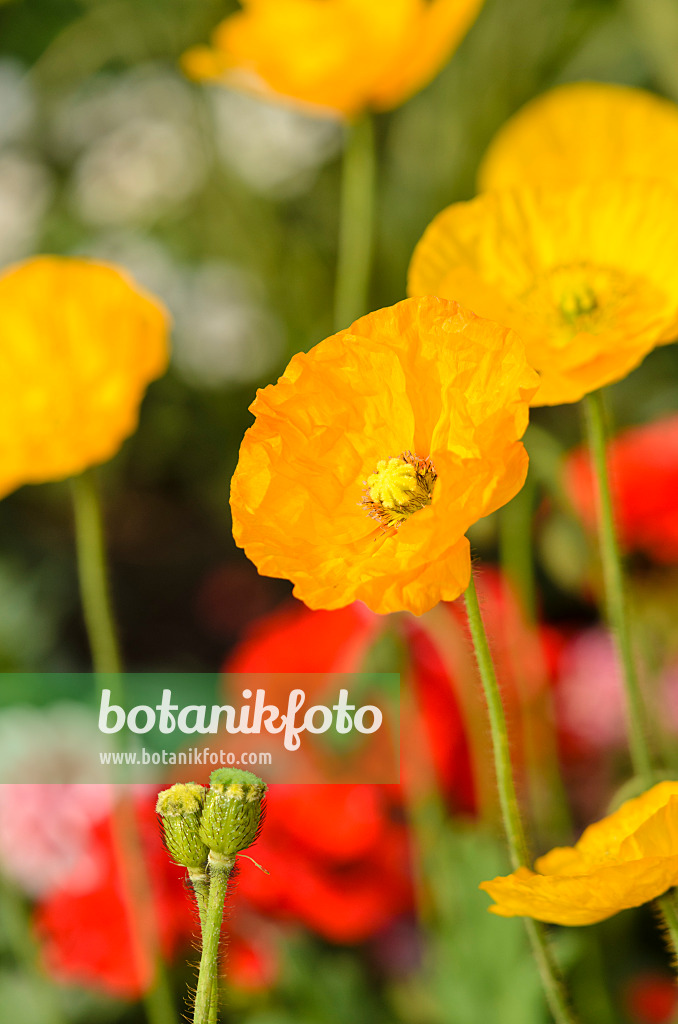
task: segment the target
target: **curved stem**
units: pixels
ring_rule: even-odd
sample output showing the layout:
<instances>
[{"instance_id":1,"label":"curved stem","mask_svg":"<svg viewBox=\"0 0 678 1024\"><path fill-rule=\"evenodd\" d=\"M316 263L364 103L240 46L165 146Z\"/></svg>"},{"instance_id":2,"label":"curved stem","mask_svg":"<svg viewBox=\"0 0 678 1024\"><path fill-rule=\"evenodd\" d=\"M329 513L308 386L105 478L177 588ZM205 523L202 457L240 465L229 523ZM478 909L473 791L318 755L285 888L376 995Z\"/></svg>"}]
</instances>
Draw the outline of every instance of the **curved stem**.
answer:
<instances>
[{"instance_id":1,"label":"curved stem","mask_svg":"<svg viewBox=\"0 0 678 1024\"><path fill-rule=\"evenodd\" d=\"M110 595L102 510L98 485L93 471L89 470L71 480L75 522L79 582L85 622L90 643L94 668L97 673L121 674L122 664Z\"/></svg>"},{"instance_id":2,"label":"curved stem","mask_svg":"<svg viewBox=\"0 0 678 1024\"><path fill-rule=\"evenodd\" d=\"M634 773L648 788L654 784L654 765L648 737L647 712L640 685L634 657L631 627L627 604L623 565L615 525L606 447L606 412L602 391L597 391L587 396L585 402L587 432L594 474L597 484L598 512L598 527L604 583L607 618L614 635L622 670L622 676L625 693L627 730ZM674 960L678 960L678 911L674 895L669 891L657 900L666 930L666 936Z\"/></svg>"},{"instance_id":3,"label":"curved stem","mask_svg":"<svg viewBox=\"0 0 678 1024\"><path fill-rule=\"evenodd\" d=\"M92 469L71 480L75 524L78 571L82 604L95 673L108 675L107 685L116 693L116 700L122 704L122 662L110 594L102 508L96 477ZM140 924L141 918L149 922L150 931L154 934L155 924L145 864L140 852L140 842L133 810L124 797L114 816L120 828L124 863L134 866L131 890L135 895L130 911L131 919ZM162 958L158 953L154 957L154 977L150 987L142 996L148 1024L171 1024L176 1018L171 990ZM155 938L148 937L150 949L156 945Z\"/></svg>"},{"instance_id":4,"label":"curved stem","mask_svg":"<svg viewBox=\"0 0 678 1024\"><path fill-rule=\"evenodd\" d=\"M513 869L529 866L529 855L514 782L510 753L510 744L501 695L483 622L474 581L472 576L465 595L467 616L480 676L489 713L494 760L503 822ZM557 1024L576 1024L576 1018L568 1002L563 980L549 944L544 925L526 917L525 924L550 1009Z\"/></svg>"},{"instance_id":5,"label":"curved stem","mask_svg":"<svg viewBox=\"0 0 678 1024\"><path fill-rule=\"evenodd\" d=\"M597 483L599 539L603 571L607 617L614 635L621 664L626 701L626 717L631 756L635 773L649 786L653 781L653 764L647 734L647 716L634 659L621 556L616 533L606 452L605 410L602 392L598 391L587 396L585 401L587 432L595 479Z\"/></svg>"},{"instance_id":6,"label":"curved stem","mask_svg":"<svg viewBox=\"0 0 678 1024\"><path fill-rule=\"evenodd\" d=\"M213 997L218 979L218 968L219 946L224 907L230 874L233 867L233 860L217 859L210 853L210 885L205 924L203 932L203 944L196 997L193 1024L207 1024L216 1019L216 998Z\"/></svg>"},{"instance_id":7,"label":"curved stem","mask_svg":"<svg viewBox=\"0 0 678 1024\"><path fill-rule=\"evenodd\" d=\"M514 870L529 863L528 849L513 778L509 739L502 700L479 606L473 575L465 595L466 610L475 653L489 715L496 776L503 822L506 834L512 866Z\"/></svg>"},{"instance_id":8,"label":"curved stem","mask_svg":"<svg viewBox=\"0 0 678 1024\"><path fill-rule=\"evenodd\" d=\"M334 326L336 331L346 329L359 317L367 312L369 285L373 251L374 233L376 159L373 122L367 114L350 128L343 160L340 208L339 246L335 292Z\"/></svg>"}]
</instances>

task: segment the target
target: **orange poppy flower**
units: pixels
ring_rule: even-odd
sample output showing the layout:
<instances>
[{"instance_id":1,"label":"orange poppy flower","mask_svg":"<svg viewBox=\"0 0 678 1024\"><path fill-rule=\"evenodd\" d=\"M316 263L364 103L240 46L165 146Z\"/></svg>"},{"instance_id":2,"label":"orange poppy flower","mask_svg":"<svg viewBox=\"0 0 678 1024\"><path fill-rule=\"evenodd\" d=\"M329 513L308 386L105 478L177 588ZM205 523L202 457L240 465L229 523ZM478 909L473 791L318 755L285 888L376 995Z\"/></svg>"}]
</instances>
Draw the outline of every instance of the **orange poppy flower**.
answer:
<instances>
[{"instance_id":1,"label":"orange poppy flower","mask_svg":"<svg viewBox=\"0 0 678 1024\"><path fill-rule=\"evenodd\" d=\"M225 19L215 30L211 46L199 46L188 51L183 58L183 68L192 79L218 81L353 118L367 108L382 110L397 106L429 82L442 67L477 14L484 0L343 0L242 0L243 10Z\"/></svg>"},{"instance_id":2,"label":"orange poppy flower","mask_svg":"<svg viewBox=\"0 0 678 1024\"><path fill-rule=\"evenodd\" d=\"M451 205L434 219L416 248L410 265L409 290L410 295L437 295L462 302L467 308L516 329L525 340L530 364L539 372L541 380L533 405L550 405L576 401L588 393L627 375L654 346L676 339L678 327L678 190L667 183L619 179L580 185L567 189L529 187L484 194L469 202Z\"/></svg>"},{"instance_id":3,"label":"orange poppy flower","mask_svg":"<svg viewBox=\"0 0 678 1024\"><path fill-rule=\"evenodd\" d=\"M111 458L137 426L139 407L147 384L165 370L168 357L168 316L163 306L114 267L81 259L41 256L16 266L0 275L0 359L3 368L0 384L0 498L21 485L62 479Z\"/></svg>"},{"instance_id":4,"label":"orange poppy flower","mask_svg":"<svg viewBox=\"0 0 678 1024\"><path fill-rule=\"evenodd\" d=\"M606 180L613 176L666 179L678 184L678 105L643 90L605 83L583 82L559 86L531 101L504 124L490 144L479 171L479 191L492 190L535 184L561 186L583 181Z\"/></svg>"},{"instance_id":5,"label":"orange poppy flower","mask_svg":"<svg viewBox=\"0 0 678 1024\"><path fill-rule=\"evenodd\" d=\"M475 316L453 303L429 297L404 302L368 315L305 354L296 354L278 383L259 392L251 408L257 419L245 435L230 494L235 540L264 575L293 579L296 595L312 608L338 608L360 599L377 613L407 609L419 615L442 599L453 600L469 585L470 555L465 530L514 496L524 482L528 458L520 440L527 426L529 401L536 387L536 376L526 365L523 342L511 331Z\"/></svg>"},{"instance_id":6,"label":"orange poppy flower","mask_svg":"<svg viewBox=\"0 0 678 1024\"><path fill-rule=\"evenodd\" d=\"M536 873L522 867L510 875L482 883L480 888L488 892L496 903L488 909L501 916L529 916L541 921L567 925L584 925L601 921L621 911L651 901L678 883L678 782L662 782L640 796L626 802L614 813L587 828L574 847L556 848L536 861Z\"/></svg>"}]
</instances>

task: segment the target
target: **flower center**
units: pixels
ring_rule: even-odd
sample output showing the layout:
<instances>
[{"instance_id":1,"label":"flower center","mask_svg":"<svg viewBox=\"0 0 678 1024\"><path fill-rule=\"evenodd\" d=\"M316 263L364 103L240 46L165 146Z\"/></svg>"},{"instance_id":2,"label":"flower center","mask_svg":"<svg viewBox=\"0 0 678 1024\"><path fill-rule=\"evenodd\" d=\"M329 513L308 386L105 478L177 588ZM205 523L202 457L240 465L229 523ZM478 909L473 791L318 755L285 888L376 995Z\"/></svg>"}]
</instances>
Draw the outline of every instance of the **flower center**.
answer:
<instances>
[{"instance_id":1,"label":"flower center","mask_svg":"<svg viewBox=\"0 0 678 1024\"><path fill-rule=\"evenodd\" d=\"M552 340L566 345L574 334L581 332L598 332L614 315L629 289L629 279L617 269L586 264L574 264L552 268L542 275L522 298L532 313L551 324Z\"/></svg>"},{"instance_id":2,"label":"flower center","mask_svg":"<svg viewBox=\"0 0 678 1024\"><path fill-rule=\"evenodd\" d=\"M598 301L595 293L591 286L584 281L580 281L563 291L560 298L560 309L565 320L569 322L574 322L580 317L593 313L598 307Z\"/></svg>"},{"instance_id":3,"label":"flower center","mask_svg":"<svg viewBox=\"0 0 678 1024\"><path fill-rule=\"evenodd\" d=\"M431 503L437 475L430 459L422 459L407 450L399 456L379 461L375 472L367 478L365 494L361 503L367 510L369 515L377 520L383 528L399 528L406 519Z\"/></svg>"}]
</instances>

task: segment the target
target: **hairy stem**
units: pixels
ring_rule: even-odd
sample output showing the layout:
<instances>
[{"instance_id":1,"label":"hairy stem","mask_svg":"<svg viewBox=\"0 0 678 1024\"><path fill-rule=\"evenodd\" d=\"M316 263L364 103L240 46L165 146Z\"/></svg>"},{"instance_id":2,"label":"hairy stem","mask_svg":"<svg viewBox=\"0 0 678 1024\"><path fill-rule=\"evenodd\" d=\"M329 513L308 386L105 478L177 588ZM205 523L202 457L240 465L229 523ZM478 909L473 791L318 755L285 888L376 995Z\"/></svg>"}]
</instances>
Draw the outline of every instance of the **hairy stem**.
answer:
<instances>
[{"instance_id":1,"label":"hairy stem","mask_svg":"<svg viewBox=\"0 0 678 1024\"><path fill-rule=\"evenodd\" d=\"M591 459L597 486L598 514L598 529L604 584L607 619L613 633L621 666L625 696L627 731L632 762L636 776L649 788L655 782L653 758L648 738L648 716L639 681L635 660L623 565L616 530L607 458L606 410L602 390L587 396L585 401L586 423ZM657 901L665 928L665 934L674 962L678 962L678 912L674 893L666 893Z\"/></svg>"},{"instance_id":2,"label":"hairy stem","mask_svg":"<svg viewBox=\"0 0 678 1024\"><path fill-rule=\"evenodd\" d=\"M201 929L202 939L204 943L204 936L207 923L207 912L209 897L209 877L205 870L188 868L188 873L195 896L199 914ZM218 978L215 978L210 996L210 1011L209 1018L210 1024L216 1024L218 1009Z\"/></svg>"},{"instance_id":3,"label":"hairy stem","mask_svg":"<svg viewBox=\"0 0 678 1024\"><path fill-rule=\"evenodd\" d=\"M223 858L211 852L210 857L210 884L203 936L203 943L195 1005L193 1024L209 1024L216 1019L216 988L218 980L219 947L224 907L230 874L234 863L233 859Z\"/></svg>"},{"instance_id":4,"label":"hairy stem","mask_svg":"<svg viewBox=\"0 0 678 1024\"><path fill-rule=\"evenodd\" d=\"M465 595L467 616L480 676L488 708L495 768L503 823L513 868L529 867L529 854L515 787L510 752L510 743L501 695L483 622L474 581L472 576ZM526 917L525 924L550 1009L557 1024L576 1024L576 1018L568 1002L563 980L555 960L543 924Z\"/></svg>"}]
</instances>

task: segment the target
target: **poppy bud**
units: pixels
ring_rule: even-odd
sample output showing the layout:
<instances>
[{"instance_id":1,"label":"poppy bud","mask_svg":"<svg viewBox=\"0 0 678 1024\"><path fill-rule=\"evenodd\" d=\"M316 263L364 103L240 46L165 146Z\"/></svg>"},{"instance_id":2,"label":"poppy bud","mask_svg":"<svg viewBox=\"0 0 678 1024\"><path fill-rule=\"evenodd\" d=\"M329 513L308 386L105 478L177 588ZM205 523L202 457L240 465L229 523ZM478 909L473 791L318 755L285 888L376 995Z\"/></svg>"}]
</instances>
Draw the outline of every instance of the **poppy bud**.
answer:
<instances>
[{"instance_id":1,"label":"poppy bud","mask_svg":"<svg viewBox=\"0 0 678 1024\"><path fill-rule=\"evenodd\" d=\"M210 864L218 863L222 858L233 861L237 853L249 847L256 840L261 820L262 802L267 786L261 779L252 773L241 770L224 768L212 772L200 825L200 838L210 849Z\"/></svg>"},{"instance_id":2,"label":"poppy bud","mask_svg":"<svg viewBox=\"0 0 678 1024\"><path fill-rule=\"evenodd\" d=\"M204 869L207 862L209 851L200 837L200 822L205 800L206 788L195 783L175 784L159 794L155 810L162 818L166 845L172 859L178 864L191 870Z\"/></svg>"}]
</instances>

